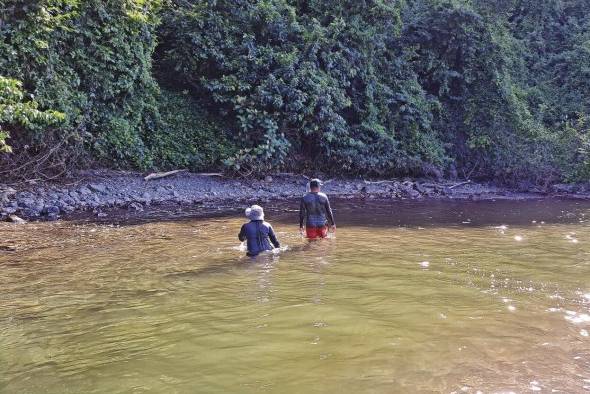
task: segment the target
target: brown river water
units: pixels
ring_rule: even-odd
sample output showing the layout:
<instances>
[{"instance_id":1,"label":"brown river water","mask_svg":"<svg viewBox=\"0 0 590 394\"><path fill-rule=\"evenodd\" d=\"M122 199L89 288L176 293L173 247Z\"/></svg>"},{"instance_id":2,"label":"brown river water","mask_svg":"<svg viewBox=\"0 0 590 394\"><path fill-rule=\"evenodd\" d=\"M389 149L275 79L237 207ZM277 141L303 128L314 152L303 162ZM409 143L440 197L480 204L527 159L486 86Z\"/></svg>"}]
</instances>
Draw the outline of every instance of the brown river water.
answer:
<instances>
[{"instance_id":1,"label":"brown river water","mask_svg":"<svg viewBox=\"0 0 590 394\"><path fill-rule=\"evenodd\" d=\"M299 237L294 202L269 206L266 213L284 247L281 252L252 260L244 256L236 236L244 220L238 211L213 218L192 218L121 225L62 222L25 225L0 224L0 247L12 246L16 251L0 250L0 393L467 393L590 392L590 202L546 201L465 203L437 202L390 203L333 201L339 226L336 238L311 243Z\"/></svg>"}]
</instances>

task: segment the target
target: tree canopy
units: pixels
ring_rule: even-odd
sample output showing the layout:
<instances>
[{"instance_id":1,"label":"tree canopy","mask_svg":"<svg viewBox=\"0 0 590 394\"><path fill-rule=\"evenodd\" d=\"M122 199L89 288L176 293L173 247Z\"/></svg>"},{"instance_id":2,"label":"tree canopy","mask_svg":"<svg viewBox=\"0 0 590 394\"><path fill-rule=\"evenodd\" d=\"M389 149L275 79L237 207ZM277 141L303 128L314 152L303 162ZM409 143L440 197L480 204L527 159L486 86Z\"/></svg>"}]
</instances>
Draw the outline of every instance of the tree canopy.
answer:
<instances>
[{"instance_id":1,"label":"tree canopy","mask_svg":"<svg viewBox=\"0 0 590 394\"><path fill-rule=\"evenodd\" d=\"M525 180L540 183L589 179L590 173L589 140L590 88L590 19L583 0L121 0L9 0L0 6L0 83L23 92L10 105L25 106L36 112L25 119L6 114L8 106L0 88L0 148L6 152L11 144L13 152L0 154L0 166L22 165L51 151L53 160L65 168L72 165L102 165L140 169L185 166L195 170L223 168L245 175L275 170L317 170L344 175L456 175L512 182Z\"/></svg>"}]
</instances>

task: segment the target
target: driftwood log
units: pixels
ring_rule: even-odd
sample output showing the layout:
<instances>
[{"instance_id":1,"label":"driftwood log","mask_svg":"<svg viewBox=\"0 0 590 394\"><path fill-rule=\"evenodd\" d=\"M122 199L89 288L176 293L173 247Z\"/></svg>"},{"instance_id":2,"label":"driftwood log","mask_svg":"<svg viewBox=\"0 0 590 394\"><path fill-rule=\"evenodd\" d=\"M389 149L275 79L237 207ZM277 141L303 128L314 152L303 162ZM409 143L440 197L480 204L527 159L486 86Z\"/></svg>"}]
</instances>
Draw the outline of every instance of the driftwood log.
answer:
<instances>
[{"instance_id":1,"label":"driftwood log","mask_svg":"<svg viewBox=\"0 0 590 394\"><path fill-rule=\"evenodd\" d=\"M27 222L23 219L17 216L17 215L12 214L8 216L9 220L14 223L19 224L26 224Z\"/></svg>"},{"instance_id":2,"label":"driftwood log","mask_svg":"<svg viewBox=\"0 0 590 394\"><path fill-rule=\"evenodd\" d=\"M200 176L215 177L222 177L225 175L222 173L198 173L194 175Z\"/></svg>"},{"instance_id":3,"label":"driftwood log","mask_svg":"<svg viewBox=\"0 0 590 394\"><path fill-rule=\"evenodd\" d=\"M166 172L152 173L143 178L146 181L164 178L167 177L180 173L188 171L187 169L180 169L182 170L177 170Z\"/></svg>"},{"instance_id":4,"label":"driftwood log","mask_svg":"<svg viewBox=\"0 0 590 394\"><path fill-rule=\"evenodd\" d=\"M471 180L467 180L469 181L462 182L449 187L450 191L451 190L458 187L468 184L472 183L471 182Z\"/></svg>"},{"instance_id":5,"label":"driftwood log","mask_svg":"<svg viewBox=\"0 0 590 394\"><path fill-rule=\"evenodd\" d=\"M367 184L377 184L392 183L396 183L399 182L395 180L391 180L375 181L370 181L364 180L364 183Z\"/></svg>"}]
</instances>

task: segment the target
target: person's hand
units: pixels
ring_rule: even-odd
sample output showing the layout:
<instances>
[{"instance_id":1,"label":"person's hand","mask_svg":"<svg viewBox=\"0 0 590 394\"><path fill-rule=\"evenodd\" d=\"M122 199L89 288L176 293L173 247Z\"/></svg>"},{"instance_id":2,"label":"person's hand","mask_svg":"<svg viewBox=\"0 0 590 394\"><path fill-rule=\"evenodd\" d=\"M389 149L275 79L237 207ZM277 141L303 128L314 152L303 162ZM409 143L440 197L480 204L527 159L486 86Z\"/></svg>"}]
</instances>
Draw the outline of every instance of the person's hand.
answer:
<instances>
[{"instance_id":1,"label":"person's hand","mask_svg":"<svg viewBox=\"0 0 590 394\"><path fill-rule=\"evenodd\" d=\"M303 236L304 236L305 232L305 227L300 227L300 235Z\"/></svg>"},{"instance_id":2,"label":"person's hand","mask_svg":"<svg viewBox=\"0 0 590 394\"><path fill-rule=\"evenodd\" d=\"M336 231L336 225L332 225L331 228L332 231L335 235Z\"/></svg>"}]
</instances>

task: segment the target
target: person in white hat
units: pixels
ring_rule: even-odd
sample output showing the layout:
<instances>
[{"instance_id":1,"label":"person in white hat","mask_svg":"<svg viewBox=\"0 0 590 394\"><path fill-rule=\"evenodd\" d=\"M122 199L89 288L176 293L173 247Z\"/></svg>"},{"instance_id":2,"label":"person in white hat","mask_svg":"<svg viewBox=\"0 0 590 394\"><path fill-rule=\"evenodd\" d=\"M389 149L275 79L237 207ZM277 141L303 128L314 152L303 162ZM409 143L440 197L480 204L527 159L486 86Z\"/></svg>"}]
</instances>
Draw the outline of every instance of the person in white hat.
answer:
<instances>
[{"instance_id":1,"label":"person in white hat","mask_svg":"<svg viewBox=\"0 0 590 394\"><path fill-rule=\"evenodd\" d=\"M264 221L264 213L263 208L257 205L253 205L245 210L245 214L250 220L250 222L243 225L238 236L240 241L247 241L247 255L252 257L256 256L262 252L272 250L273 248L279 248L280 244L274 233L272 226L268 223Z\"/></svg>"}]
</instances>

